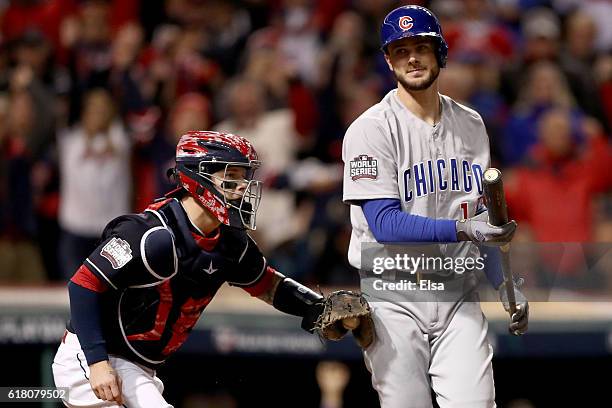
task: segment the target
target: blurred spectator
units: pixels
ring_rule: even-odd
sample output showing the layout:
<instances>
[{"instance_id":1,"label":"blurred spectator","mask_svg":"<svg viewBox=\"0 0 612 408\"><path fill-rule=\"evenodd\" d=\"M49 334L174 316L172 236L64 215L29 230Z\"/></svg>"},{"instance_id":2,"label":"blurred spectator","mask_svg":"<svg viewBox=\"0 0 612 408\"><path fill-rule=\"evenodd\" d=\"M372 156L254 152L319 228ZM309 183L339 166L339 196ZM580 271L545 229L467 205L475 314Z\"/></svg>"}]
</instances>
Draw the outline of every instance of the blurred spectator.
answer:
<instances>
[{"instance_id":1,"label":"blurred spectator","mask_svg":"<svg viewBox=\"0 0 612 408\"><path fill-rule=\"evenodd\" d=\"M202 26L206 24L207 1L174 0L166 0L164 4L166 14L169 21L177 24L183 27L191 27Z\"/></svg>"},{"instance_id":2,"label":"blurred spectator","mask_svg":"<svg viewBox=\"0 0 612 408\"><path fill-rule=\"evenodd\" d=\"M300 185L308 195L312 208L311 220L307 235L303 241L305 252L299 266L306 267L305 273L309 273L315 282L334 285L349 284L357 284L357 275L349 264L346 255L351 232L350 224L347 224L349 208L342 203L342 165L339 161L341 157L341 138L326 138L327 147L321 156L335 161L325 166L317 165L310 159L303 160L293 173L295 177L292 185ZM343 92L342 98L337 101L337 115L341 127L345 128L361 114L377 102L380 97L377 91L367 84L355 83L348 92ZM308 167L312 167L310 177L306 177ZM295 180L303 180L299 184Z\"/></svg>"},{"instance_id":3,"label":"blurred spectator","mask_svg":"<svg viewBox=\"0 0 612 408\"><path fill-rule=\"evenodd\" d=\"M105 87L104 80L108 78L104 75L111 69L112 61L111 30L109 20L110 7L107 1L86 1L82 5L78 14L65 20L62 26L61 38L63 47L66 51L66 63L69 67L72 83L70 98L70 104L69 123L74 123L78 118L82 102L81 97L86 90L94 86Z\"/></svg>"},{"instance_id":4,"label":"blurred spectator","mask_svg":"<svg viewBox=\"0 0 612 408\"><path fill-rule=\"evenodd\" d=\"M451 25L444 27L444 36L449 46L449 52L450 58L465 58L482 55L501 64L510 60L514 53L514 40L510 31L495 20L494 3L489 0L465 0L456 4Z\"/></svg>"},{"instance_id":5,"label":"blurred spectator","mask_svg":"<svg viewBox=\"0 0 612 408\"><path fill-rule=\"evenodd\" d=\"M14 91L9 98L3 98L0 103L2 122L0 137L0 279L16 282L42 281L45 277L40 251L34 240L37 236L34 196L35 192L31 180L31 172L41 140L48 136L36 129L35 122L37 108L32 95L21 86L25 80L23 76L32 76L31 71L23 70L13 74Z\"/></svg>"},{"instance_id":6,"label":"blurred spectator","mask_svg":"<svg viewBox=\"0 0 612 408\"><path fill-rule=\"evenodd\" d=\"M214 60L219 64L224 74L228 76L235 75L240 67L238 62L245 45L252 26L248 12L243 8L239 7L237 2L222 0L206 0L206 6L207 18L204 26L205 36L202 52L205 56Z\"/></svg>"},{"instance_id":7,"label":"blurred spectator","mask_svg":"<svg viewBox=\"0 0 612 408\"><path fill-rule=\"evenodd\" d=\"M540 62L530 67L528 71L526 82L522 85L519 96L506 125L501 145L504 163L508 165L519 163L525 156L530 148L537 141L537 125L540 118L548 109L556 107L570 109L574 107L575 103L566 79L559 67L551 62ZM581 117L581 112L574 109L571 112L575 130ZM582 136L577 130L572 134L577 141Z\"/></svg>"},{"instance_id":8,"label":"blurred spectator","mask_svg":"<svg viewBox=\"0 0 612 408\"><path fill-rule=\"evenodd\" d=\"M38 241L49 276L55 276L58 201L76 203L74 189L63 184L60 198L58 168L61 164L64 184L74 187L88 178L103 185L86 197L100 207L85 207L110 216L112 207L129 207L130 171L139 182L133 190L136 208L173 187L164 174L174 159L174 139L189 128L206 129L219 122L216 129L239 132L253 140L265 163L258 175L267 182L260 219L259 242L270 249L283 268L310 282L339 283L356 276L345 262L348 214L341 203L337 169L342 138L348 123L396 85L380 50L379 26L386 13L401 3L396 0L315 1L311 0L240 1L204 0L14 0L0 3L2 40L0 44L0 91L8 92L6 98L0 97L0 114L12 112L0 125L0 231L5 241L19 235L20 243ZM573 169L593 148L593 126L585 125L584 115L596 118L608 134L612 126L612 2L604 0L437 0L409 2L432 7L438 14L449 45L450 61L440 77L441 91L480 111L492 143L493 162L505 166L521 165L518 172L537 171L559 176L560 169ZM106 88L116 113L113 124L88 126L102 128L97 136L87 135L84 122L96 122L82 117L83 95L93 88ZM561 127L563 120L541 119L561 108L570 119L571 155L554 161L545 152L544 128ZM87 217L66 231L86 239L93 232L94 217ZM116 198L104 181L114 170L119 175ZM55 148L55 125L62 130L59 164ZM74 223L79 213L64 210L62 217ZM105 165L112 169L98 179L91 174ZM85 159L75 153L79 148L93 157ZM587 240L596 232L582 231ZM97 115L102 123L109 112Z\"/></svg>"},{"instance_id":9,"label":"blurred spectator","mask_svg":"<svg viewBox=\"0 0 612 408\"><path fill-rule=\"evenodd\" d=\"M114 30L112 26L114 9L111 1L84 1L77 17L67 19L63 28L63 44L68 51L68 64L71 70L74 83L72 95L72 122L80 112L81 96L85 90L95 87L108 87L117 101L120 115L141 111L145 106L140 84L143 80L143 68L138 64L144 37L142 27L135 22L126 23Z\"/></svg>"},{"instance_id":10,"label":"blurred spectator","mask_svg":"<svg viewBox=\"0 0 612 408\"><path fill-rule=\"evenodd\" d=\"M38 226L38 217L44 205L44 195L49 179L45 174L49 174L49 152L54 134L54 122L53 111L48 108L54 104L52 96L36 76L33 69L26 65L18 65L10 73L9 87L10 93L5 105L6 110L0 137L0 149L2 157L3 190L0 207L0 239L6 239L5 244L14 247L14 252L8 251L3 258L7 263L5 271L15 274L15 279L42 279L45 274L41 264L40 250L50 243L39 239L40 245L35 245L33 240L41 238ZM46 265L51 268L54 263L52 259L46 259ZM19 267L19 261L27 263L28 267Z\"/></svg>"},{"instance_id":11,"label":"blurred spectator","mask_svg":"<svg viewBox=\"0 0 612 408\"><path fill-rule=\"evenodd\" d=\"M27 30L21 36L14 40L11 49L12 63L18 66L22 66L29 67L32 71L35 77L47 85L53 85L52 48L48 41L40 31L34 30Z\"/></svg>"},{"instance_id":12,"label":"blurred spectator","mask_svg":"<svg viewBox=\"0 0 612 408\"><path fill-rule=\"evenodd\" d=\"M548 61L556 61L560 50L560 40L561 30L559 17L550 10L545 8L536 8L528 13L524 14L521 21L521 31L523 42L521 53L515 62L502 68L501 87L501 92L504 96L508 104L514 104L520 92L521 85L525 82L524 78L531 66L539 62Z\"/></svg>"},{"instance_id":13,"label":"blurred spectator","mask_svg":"<svg viewBox=\"0 0 612 408\"><path fill-rule=\"evenodd\" d=\"M341 15L347 8L350 3L350 0L337 0L332 2L328 1L315 1L315 9L313 19L313 24L324 37L329 33L337 17Z\"/></svg>"},{"instance_id":14,"label":"blurred spectator","mask_svg":"<svg viewBox=\"0 0 612 408\"><path fill-rule=\"evenodd\" d=\"M10 65L17 67L26 67L31 70L36 84L44 89L50 99L55 99L54 104L46 105L45 110L49 116L55 115L58 123L65 122L68 118L69 101L67 97L73 83L67 68L58 63L56 54L50 41L37 29L29 29L13 41L8 48L10 52Z\"/></svg>"},{"instance_id":15,"label":"blurred spectator","mask_svg":"<svg viewBox=\"0 0 612 408\"><path fill-rule=\"evenodd\" d=\"M22 89L30 95L34 109L34 122L26 126L32 129L29 143L31 165L30 172L30 183L35 214L36 236L48 279L58 280L60 275L56 244L59 232L57 220L59 187L59 178L55 145L55 128L65 106L58 102L58 95L67 90L66 83L67 79L65 70L59 69L54 65L49 44L35 32L24 34L15 53L16 67L13 71L11 88L18 91Z\"/></svg>"},{"instance_id":16,"label":"blurred spectator","mask_svg":"<svg viewBox=\"0 0 612 408\"><path fill-rule=\"evenodd\" d=\"M520 37L514 33L503 23L502 18L509 20L515 19L518 14L517 4L510 2L501 3L488 0L461 1L457 0L440 0L431 2L431 6L439 15L445 37L449 45L450 59L446 68L440 72L441 93L446 94L477 110L483 118L491 141L493 159L500 157L500 134L507 119L508 109L504 99L500 93L500 67L509 65L518 56Z\"/></svg>"},{"instance_id":17,"label":"blurred spectator","mask_svg":"<svg viewBox=\"0 0 612 408\"><path fill-rule=\"evenodd\" d=\"M554 109L544 114L538 122L538 144L534 147L528 163L516 169L514 174L508 179L506 196L511 214L520 224L525 223L530 227L536 242L564 243L559 245L542 245L538 247L542 262L538 271L542 284L565 287L569 289L594 288L600 283L594 275L589 273L584 263L584 254L581 246L573 243L594 241L593 220L593 200L596 195L612 189L612 175L609 170L612 153L599 125L592 119L584 119L582 123L583 131L588 139L583 146L578 146L572 136L571 119L568 110Z\"/></svg>"},{"instance_id":18,"label":"blurred spectator","mask_svg":"<svg viewBox=\"0 0 612 408\"><path fill-rule=\"evenodd\" d=\"M22 102L30 106L31 112L29 118L25 113L26 108L23 104L24 110L18 109L19 113L15 112L16 117L9 115L10 132L13 132L15 138L22 140L26 144L28 153L35 160L46 154L54 135L54 111L48 108L53 105L53 95L35 75L34 69L27 65L18 65L11 71L9 87L13 99L11 105Z\"/></svg>"},{"instance_id":19,"label":"blurred spectator","mask_svg":"<svg viewBox=\"0 0 612 408\"><path fill-rule=\"evenodd\" d=\"M609 52L612 47L612 27L609 22L612 18L612 3L608 0L553 0L552 2L555 9L562 14L567 14L577 9L591 16L594 21L597 28L596 30L595 47L599 52Z\"/></svg>"},{"instance_id":20,"label":"blurred spectator","mask_svg":"<svg viewBox=\"0 0 612 408\"><path fill-rule=\"evenodd\" d=\"M152 45L147 51L147 66L149 76L146 81L145 90L145 97L161 107L163 111L169 111L176 98L186 93L195 92L209 93L217 91L221 84L221 73L219 65L214 60L204 57L200 52L206 37L199 28L182 28L171 25L163 25L155 32Z\"/></svg>"},{"instance_id":21,"label":"blurred spectator","mask_svg":"<svg viewBox=\"0 0 612 408\"><path fill-rule=\"evenodd\" d=\"M343 393L350 379L350 372L348 367L344 363L333 361L321 361L316 368L316 376L317 382L321 391L321 397L320 408L341 408L344 406L343 399Z\"/></svg>"},{"instance_id":22,"label":"blurred spectator","mask_svg":"<svg viewBox=\"0 0 612 408\"><path fill-rule=\"evenodd\" d=\"M366 30L364 18L354 11L346 11L339 16L334 23L328 42L322 50L320 57L320 69L318 85L318 103L321 119L316 142L312 149L312 154L325 160L341 161L341 144L345 128L350 122L346 122L343 111L347 109L347 102L361 103L363 111L371 106L362 106L377 99L379 92L385 87L382 80L375 75L373 60L366 53L365 46ZM355 95L364 96L361 92L373 94L374 98L355 98Z\"/></svg>"},{"instance_id":23,"label":"blurred spectator","mask_svg":"<svg viewBox=\"0 0 612 408\"><path fill-rule=\"evenodd\" d=\"M270 185L274 183L274 178L289 171L296 160L297 136L293 126L294 120L293 113L289 109L267 110L264 90L260 83L244 78L238 78L230 83L225 92L226 98L225 103L229 114L228 118L215 126L213 130L239 134L249 140L256 147L263 165L258 171L258 177L266 183L258 215L258 227L257 234L260 238L260 244L269 251L283 242L296 237L296 228L294 224L295 196L293 192L284 188L271 190ZM283 227L279 229L278 220L285 220Z\"/></svg>"},{"instance_id":24,"label":"blurred spectator","mask_svg":"<svg viewBox=\"0 0 612 408\"><path fill-rule=\"evenodd\" d=\"M258 82L262 86L268 108L273 110L287 107L287 99L289 88L289 79L294 74L293 67L285 63L283 56L276 46L272 45L258 46L254 43L250 43L247 50L245 64L242 75L254 82Z\"/></svg>"},{"instance_id":25,"label":"blurred spectator","mask_svg":"<svg viewBox=\"0 0 612 408\"><path fill-rule=\"evenodd\" d=\"M282 53L287 64L292 67L297 73L299 78L309 85L313 85L316 81L318 73L317 59L321 45L319 39L319 34L313 20L314 14L313 15L315 2L311 0L284 0L282 9L279 16L280 24L280 33L279 48Z\"/></svg>"},{"instance_id":26,"label":"blurred spectator","mask_svg":"<svg viewBox=\"0 0 612 408\"><path fill-rule=\"evenodd\" d=\"M273 16L269 27L259 30L253 34L248 48L252 51L257 48L263 47L275 49L280 53L279 57L283 61L283 65L286 70L294 72L296 76L308 85L313 85L316 81L318 72L317 59L320 47L319 34L314 23L314 2L310 0L283 0L279 2L279 7Z\"/></svg>"},{"instance_id":27,"label":"blurred spectator","mask_svg":"<svg viewBox=\"0 0 612 408\"><path fill-rule=\"evenodd\" d=\"M263 86L267 107L271 110L287 108L291 109L293 113L294 128L299 136L302 147L306 146L311 142L318 118L318 113L313 94L300 76L295 66L280 49L280 44L276 41L267 41L265 33L255 33L253 41L249 43L246 53L246 59L243 71L243 76L254 82L257 82Z\"/></svg>"},{"instance_id":28,"label":"blurred spectator","mask_svg":"<svg viewBox=\"0 0 612 408\"><path fill-rule=\"evenodd\" d=\"M95 247L98 237L107 223L114 218L131 210L130 199L131 190L130 151L130 140L116 114L116 106L107 90L93 89L85 95L81 120L72 128L63 130L58 138L61 185L60 195L59 220L62 232L59 249L64 279L68 279Z\"/></svg>"},{"instance_id":29,"label":"blurred spectator","mask_svg":"<svg viewBox=\"0 0 612 408\"><path fill-rule=\"evenodd\" d=\"M593 214L592 201L595 195L612 189L612 174L609 170L612 154L600 126L592 119L583 119L581 124L587 139L583 146L578 145L572 135L571 115L566 109L554 109L542 115L538 123L538 143L534 146L526 164L516 168L513 175L506 181L508 206L519 223L524 222L530 226L536 242L585 242L593 239L592 220Z\"/></svg>"},{"instance_id":30,"label":"blurred spectator","mask_svg":"<svg viewBox=\"0 0 612 408\"><path fill-rule=\"evenodd\" d=\"M187 93L178 98L167 118L166 126L162 127L151 143L138 152L136 169L137 173L135 179L139 181L137 201L137 208L142 208L152 202L154 198L159 197L177 186L167 177L167 170L175 166L175 151L177 143L181 136L190 130L206 130L210 128L212 123L210 102L204 95L195 93Z\"/></svg>"},{"instance_id":31,"label":"blurred spectator","mask_svg":"<svg viewBox=\"0 0 612 408\"><path fill-rule=\"evenodd\" d=\"M367 65L364 67L363 71L366 76L373 74L382 82L382 93L385 93L396 87L396 82L395 78L389 69L383 54L380 48L380 38L379 34L380 26L386 14L398 6L397 0L358 0L353 2L353 8L360 16L364 26L361 44L364 57L363 61L367 61ZM411 4L424 3L417 1L412 1Z\"/></svg>"},{"instance_id":32,"label":"blurred spectator","mask_svg":"<svg viewBox=\"0 0 612 408\"><path fill-rule=\"evenodd\" d=\"M469 104L471 98L474 93L476 84L476 79L472 70L467 64L455 63L449 63L447 67L440 73L439 81L440 93L444 94L463 104Z\"/></svg>"},{"instance_id":33,"label":"blurred spectator","mask_svg":"<svg viewBox=\"0 0 612 408\"><path fill-rule=\"evenodd\" d=\"M141 83L145 75L144 69L139 63L139 59L143 43L143 31L141 25L130 23L121 27L112 43L111 52L111 66L107 72L101 72L100 82L108 86L119 108L119 112L123 117L134 113L142 112L146 105L141 90Z\"/></svg>"},{"instance_id":34,"label":"blurred spectator","mask_svg":"<svg viewBox=\"0 0 612 408\"><path fill-rule=\"evenodd\" d=\"M495 163L501 155L500 135L506 123L508 113L508 109L503 100L497 91L499 80L499 74L494 64L484 60L473 60L464 62L450 62L445 69L441 71L439 79L440 92L478 111L484 120L488 132L491 148L492 159Z\"/></svg>"},{"instance_id":35,"label":"blurred spectator","mask_svg":"<svg viewBox=\"0 0 612 408\"><path fill-rule=\"evenodd\" d=\"M573 94L580 108L587 114L600 120L609 130L610 128L602 108L602 102L599 95L596 79L593 74L593 66L597 56L594 46L596 27L594 21L588 14L578 11L569 16L566 23L566 45L561 54L560 63L562 69L566 75Z\"/></svg>"},{"instance_id":36,"label":"blurred spectator","mask_svg":"<svg viewBox=\"0 0 612 408\"><path fill-rule=\"evenodd\" d=\"M4 40L12 40L22 35L25 31L33 29L42 31L48 39L57 47L60 42L60 28L64 19L77 11L76 0L11 0L4 12L1 27Z\"/></svg>"}]
</instances>

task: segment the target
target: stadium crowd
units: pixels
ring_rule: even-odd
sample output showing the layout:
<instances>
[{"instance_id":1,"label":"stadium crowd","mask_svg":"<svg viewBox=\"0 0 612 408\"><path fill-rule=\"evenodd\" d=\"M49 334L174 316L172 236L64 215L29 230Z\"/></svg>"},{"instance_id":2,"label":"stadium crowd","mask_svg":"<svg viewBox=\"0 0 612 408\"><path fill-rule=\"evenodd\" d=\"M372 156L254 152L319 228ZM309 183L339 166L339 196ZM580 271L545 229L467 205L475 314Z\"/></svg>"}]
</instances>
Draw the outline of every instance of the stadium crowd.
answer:
<instances>
[{"instance_id":1,"label":"stadium crowd","mask_svg":"<svg viewBox=\"0 0 612 408\"><path fill-rule=\"evenodd\" d=\"M439 17L450 49L448 66L440 75L440 91L477 110L487 124L494 164L504 170L510 211L520 224L517 241L558 242L612 242L612 162L609 142L612 124L612 3L604 0L444 0L403 2L384 0L4 0L0 2L0 278L3 282L66 281L90 252L107 222L122 213L144 210L146 205L172 188L165 172L173 163L176 140L188 129L212 129L233 132L252 140L264 163L258 176L266 185L258 217L257 241L278 269L305 282L328 284L356 282L357 276L345 260L350 232L348 209L341 201L342 177L341 145L346 126L396 85L379 48L378 32L382 17L396 5L411 3L429 6Z\"/></svg>"}]
</instances>

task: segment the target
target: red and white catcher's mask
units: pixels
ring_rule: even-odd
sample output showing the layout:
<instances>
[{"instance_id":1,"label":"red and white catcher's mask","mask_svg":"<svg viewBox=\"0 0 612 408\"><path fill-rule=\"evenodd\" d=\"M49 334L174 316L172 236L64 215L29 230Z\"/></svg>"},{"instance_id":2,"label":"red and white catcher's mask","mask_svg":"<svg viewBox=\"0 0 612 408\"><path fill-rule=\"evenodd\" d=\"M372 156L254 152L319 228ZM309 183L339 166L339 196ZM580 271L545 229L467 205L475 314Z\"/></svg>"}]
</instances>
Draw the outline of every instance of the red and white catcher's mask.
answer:
<instances>
[{"instance_id":1,"label":"red and white catcher's mask","mask_svg":"<svg viewBox=\"0 0 612 408\"><path fill-rule=\"evenodd\" d=\"M178 143L176 153L176 165L175 172L182 187L222 223L229 226L239 228L256 229L256 213L261 199L262 183L253 179L255 171L260 165L256 151L250 142L244 138L233 134L227 133L207 131L189 131L181 137Z\"/></svg>"}]
</instances>

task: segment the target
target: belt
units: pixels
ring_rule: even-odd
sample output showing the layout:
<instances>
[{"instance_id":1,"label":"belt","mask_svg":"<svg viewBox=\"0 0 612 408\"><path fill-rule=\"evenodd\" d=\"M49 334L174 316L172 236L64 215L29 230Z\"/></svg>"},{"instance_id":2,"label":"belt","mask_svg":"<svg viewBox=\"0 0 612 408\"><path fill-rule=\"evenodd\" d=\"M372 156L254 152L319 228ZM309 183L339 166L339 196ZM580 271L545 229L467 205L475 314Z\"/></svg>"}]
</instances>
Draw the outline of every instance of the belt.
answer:
<instances>
[{"instance_id":1,"label":"belt","mask_svg":"<svg viewBox=\"0 0 612 408\"><path fill-rule=\"evenodd\" d=\"M415 274L407 274L413 278L405 278L402 274L402 278L407 280L412 281L418 282L422 280L428 280L436 282L446 282L450 281L455 280L461 277L463 275L452 273L448 273L440 274L442 273L429 272L425 273L417 271Z\"/></svg>"}]
</instances>

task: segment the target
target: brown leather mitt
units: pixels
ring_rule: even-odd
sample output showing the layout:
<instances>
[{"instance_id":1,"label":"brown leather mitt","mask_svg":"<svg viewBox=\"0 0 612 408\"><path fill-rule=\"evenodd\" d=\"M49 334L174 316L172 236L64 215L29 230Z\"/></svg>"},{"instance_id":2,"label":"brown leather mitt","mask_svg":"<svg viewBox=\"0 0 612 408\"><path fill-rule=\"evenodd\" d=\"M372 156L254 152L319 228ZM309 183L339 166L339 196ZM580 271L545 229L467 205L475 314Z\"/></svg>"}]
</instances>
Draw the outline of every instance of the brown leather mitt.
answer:
<instances>
[{"instance_id":1,"label":"brown leather mitt","mask_svg":"<svg viewBox=\"0 0 612 408\"><path fill-rule=\"evenodd\" d=\"M353 330L353 335L358 344L363 348L367 347L373 342L375 334L370 306L361 294L345 290L341 290L330 293L323 301L323 310L316 323L315 329L320 336L326 339L336 341L344 337L349 330Z\"/></svg>"}]
</instances>

